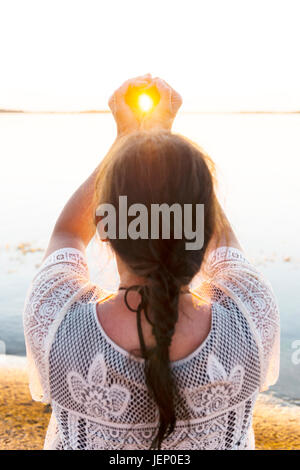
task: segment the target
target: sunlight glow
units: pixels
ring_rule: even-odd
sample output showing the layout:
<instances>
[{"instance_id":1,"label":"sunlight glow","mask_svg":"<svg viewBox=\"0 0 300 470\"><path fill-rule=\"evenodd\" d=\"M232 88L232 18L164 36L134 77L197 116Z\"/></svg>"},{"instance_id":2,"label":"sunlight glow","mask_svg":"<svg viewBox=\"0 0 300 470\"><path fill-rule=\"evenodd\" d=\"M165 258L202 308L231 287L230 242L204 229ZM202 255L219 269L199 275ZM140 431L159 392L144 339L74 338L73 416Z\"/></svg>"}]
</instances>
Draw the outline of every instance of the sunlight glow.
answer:
<instances>
[{"instance_id":1,"label":"sunlight glow","mask_svg":"<svg viewBox=\"0 0 300 470\"><path fill-rule=\"evenodd\" d=\"M153 106L153 101L151 97L147 94L146 93L142 93L139 97L138 99L138 103L139 107L142 111L146 112L150 111Z\"/></svg>"}]
</instances>

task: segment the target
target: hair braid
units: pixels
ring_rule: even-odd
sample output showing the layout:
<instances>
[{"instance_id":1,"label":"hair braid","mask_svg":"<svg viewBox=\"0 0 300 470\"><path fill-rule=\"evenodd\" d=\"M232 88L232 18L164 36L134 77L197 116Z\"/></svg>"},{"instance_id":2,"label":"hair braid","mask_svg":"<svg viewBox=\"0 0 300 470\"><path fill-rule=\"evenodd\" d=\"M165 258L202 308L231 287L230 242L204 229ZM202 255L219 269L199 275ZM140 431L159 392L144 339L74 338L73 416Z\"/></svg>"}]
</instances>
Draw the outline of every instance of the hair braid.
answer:
<instances>
[{"instance_id":1,"label":"hair braid","mask_svg":"<svg viewBox=\"0 0 300 470\"><path fill-rule=\"evenodd\" d=\"M152 332L156 340L156 345L148 351L145 367L146 382L147 386L158 406L160 422L158 432L154 438L151 445L151 449L160 449L162 440L173 432L176 421L176 417L174 399L176 387L170 366L169 347L170 347L178 318L178 307L180 288L176 280L167 270L164 265L157 265L157 269L150 273L147 286L146 303L153 316Z\"/></svg>"},{"instance_id":2,"label":"hair braid","mask_svg":"<svg viewBox=\"0 0 300 470\"><path fill-rule=\"evenodd\" d=\"M180 397L170 362L169 351L178 317L179 296L181 287L187 287L193 278L199 271L209 242L216 230L221 233L223 229L218 211L214 189L213 164L198 146L185 138L166 131L159 130L151 132L139 132L122 139L107 156L102 163L97 182L97 202L112 204L116 210L116 232L119 232L119 195L126 195L128 206L141 202L148 210L148 226L152 228L151 209L153 204L167 204L171 207L175 203L179 204L183 212L184 204L191 204L193 209L192 228L195 230L197 220L196 209L197 204L204 204L204 243L201 249L185 249L187 240L185 233L179 240L175 235L175 216L171 218L170 237L165 239L159 222L159 238L145 237L132 238L129 236L124 239L119 237L108 239L113 249L132 272L146 282L137 288L143 298L137 310L138 332L145 361L146 386L156 402L159 412L159 429L151 444L151 449L160 448L163 438L171 434L176 424L175 404L180 400L178 413L190 414L184 397ZM151 323L155 344L153 348L143 348L141 316L143 310L147 320Z\"/></svg>"}]
</instances>

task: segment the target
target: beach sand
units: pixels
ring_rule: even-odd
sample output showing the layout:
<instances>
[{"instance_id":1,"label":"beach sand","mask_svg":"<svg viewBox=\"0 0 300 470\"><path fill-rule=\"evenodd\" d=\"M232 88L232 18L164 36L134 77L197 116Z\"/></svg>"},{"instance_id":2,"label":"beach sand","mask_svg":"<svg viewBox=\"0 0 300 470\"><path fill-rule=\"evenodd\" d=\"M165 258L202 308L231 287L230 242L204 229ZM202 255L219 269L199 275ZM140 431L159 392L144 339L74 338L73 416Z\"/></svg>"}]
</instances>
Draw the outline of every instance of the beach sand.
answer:
<instances>
[{"instance_id":1,"label":"beach sand","mask_svg":"<svg viewBox=\"0 0 300 470\"><path fill-rule=\"evenodd\" d=\"M28 380L25 359L10 357L8 361L0 361L0 450L38 450L43 448L44 439L51 412L50 407L37 402L32 401L28 386ZM254 417L254 424L257 450L300 450L300 407L290 405L283 401L265 394L261 394L256 405Z\"/></svg>"}]
</instances>

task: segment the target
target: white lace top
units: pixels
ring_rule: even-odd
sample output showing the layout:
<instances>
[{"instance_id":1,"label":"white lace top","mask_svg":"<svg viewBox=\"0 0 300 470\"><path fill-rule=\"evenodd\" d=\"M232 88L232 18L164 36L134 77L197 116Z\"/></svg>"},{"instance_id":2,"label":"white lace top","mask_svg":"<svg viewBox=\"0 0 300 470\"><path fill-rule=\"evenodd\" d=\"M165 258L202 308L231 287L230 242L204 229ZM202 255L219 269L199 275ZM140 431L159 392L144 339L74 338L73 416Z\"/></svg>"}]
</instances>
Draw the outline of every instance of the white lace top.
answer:
<instances>
[{"instance_id":1,"label":"white lace top","mask_svg":"<svg viewBox=\"0 0 300 470\"><path fill-rule=\"evenodd\" d=\"M144 372L144 359L133 356L113 342L102 329L96 314L96 303L105 296L104 292L90 281L86 260L80 251L69 247L55 252L46 259L33 281L25 303L24 325L32 398L52 405L52 414L45 442L44 449L148 449L157 430L158 420L157 406L147 391ZM211 253L206 267L211 281L202 284L196 292L206 292L209 285L212 309L212 325L207 338L195 351L182 360L170 362L180 393L176 402L177 423L174 432L162 442L162 449L253 449L252 411L258 393L276 382L279 369L279 315L276 301L270 285L238 249L222 247Z\"/></svg>"}]
</instances>

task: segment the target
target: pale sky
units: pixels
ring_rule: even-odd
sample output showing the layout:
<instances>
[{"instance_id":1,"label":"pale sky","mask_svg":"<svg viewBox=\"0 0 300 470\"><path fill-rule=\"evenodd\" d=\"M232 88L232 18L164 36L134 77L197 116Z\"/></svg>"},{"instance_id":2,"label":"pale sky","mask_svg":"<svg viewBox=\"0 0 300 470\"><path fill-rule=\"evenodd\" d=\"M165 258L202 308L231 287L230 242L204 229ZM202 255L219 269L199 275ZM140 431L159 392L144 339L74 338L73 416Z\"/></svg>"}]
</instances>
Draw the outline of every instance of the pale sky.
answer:
<instances>
[{"instance_id":1,"label":"pale sky","mask_svg":"<svg viewBox=\"0 0 300 470\"><path fill-rule=\"evenodd\" d=\"M299 26L300 0L153 0L149 1L123 0L19 0L0 0L0 107L59 110L70 109L107 109L107 101L111 93L126 79L149 72L164 79L180 92L183 98L183 110L188 111L257 109L300 110L300 30Z\"/></svg>"}]
</instances>

